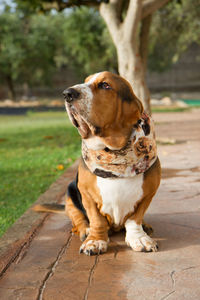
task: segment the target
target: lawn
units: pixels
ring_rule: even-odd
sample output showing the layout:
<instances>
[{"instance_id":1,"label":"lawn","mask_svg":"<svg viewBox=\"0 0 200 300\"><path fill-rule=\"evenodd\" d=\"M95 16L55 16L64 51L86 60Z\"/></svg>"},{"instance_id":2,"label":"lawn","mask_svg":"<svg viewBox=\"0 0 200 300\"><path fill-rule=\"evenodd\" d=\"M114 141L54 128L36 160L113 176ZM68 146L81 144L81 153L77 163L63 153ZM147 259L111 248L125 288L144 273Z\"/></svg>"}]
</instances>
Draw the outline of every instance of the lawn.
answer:
<instances>
[{"instance_id":1,"label":"lawn","mask_svg":"<svg viewBox=\"0 0 200 300\"><path fill-rule=\"evenodd\" d=\"M44 113L29 113L24 116L0 116L0 236L4 233L8 227L12 225L27 209L33 202L37 200L38 196L46 190L64 171L80 154L80 139L77 131L70 123L65 112L54 113L52 112L46 112Z\"/></svg>"}]
</instances>

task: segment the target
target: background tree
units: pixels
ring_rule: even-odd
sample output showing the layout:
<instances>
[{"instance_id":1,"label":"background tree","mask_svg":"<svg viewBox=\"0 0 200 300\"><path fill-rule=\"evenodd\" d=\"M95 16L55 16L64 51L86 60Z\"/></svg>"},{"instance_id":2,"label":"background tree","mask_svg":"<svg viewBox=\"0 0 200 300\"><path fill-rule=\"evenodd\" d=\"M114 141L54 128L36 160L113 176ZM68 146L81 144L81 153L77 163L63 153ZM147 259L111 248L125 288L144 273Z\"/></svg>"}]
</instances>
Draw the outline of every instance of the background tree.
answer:
<instances>
[{"instance_id":1,"label":"background tree","mask_svg":"<svg viewBox=\"0 0 200 300\"><path fill-rule=\"evenodd\" d=\"M183 0L179 1L172 1L158 11L155 15L153 19L150 33L149 54L149 62L148 66L150 70L159 72L163 72L170 68L173 64L177 62L181 54L187 50L189 46L193 43L200 44L200 24L199 20L200 12L200 0L186 1L188 0Z\"/></svg>"},{"instance_id":2,"label":"background tree","mask_svg":"<svg viewBox=\"0 0 200 300\"><path fill-rule=\"evenodd\" d=\"M192 42L200 42L199 38L200 28L199 24L200 6L200 0L189 1L185 0L174 0L157 10L153 17L149 12L163 1L142 0L138 5L142 5L140 18L133 27L136 29L134 42L129 42L134 30L129 28L125 31L125 25L128 20L128 11L132 22L134 18L130 5L136 5L137 1L130 1L110 0L109 4L93 0L60 1L36 0L29 1L15 0L18 4L17 17L12 13L9 18L1 16L0 39L1 37L0 60L1 64L0 75L7 69L14 82L28 81L29 85L49 83L56 71L66 66L77 73L82 80L86 75L105 69L117 71L117 55L119 63L119 72L132 83L134 91L139 90L137 94L149 95L145 82L145 75L147 63L148 45L149 40L149 50L148 69L155 71L164 71L172 65ZM109 31L116 30L116 47L112 44L107 27L96 9L90 7L91 4L105 11L108 21L112 19ZM58 10L64 10L64 12L56 13L52 7ZM109 18L109 14L114 14L114 18ZM65 7L73 7L65 11ZM115 21L118 25L112 25ZM9 32L8 27L12 27ZM42 10L45 14L41 15Z\"/></svg>"},{"instance_id":3,"label":"background tree","mask_svg":"<svg viewBox=\"0 0 200 300\"><path fill-rule=\"evenodd\" d=\"M99 8L100 13L107 25L116 49L118 60L118 69L120 74L128 80L131 84L135 93L142 101L146 110L150 112L150 96L148 88L146 84L145 76L147 55L147 48L150 24L151 24L151 15L157 10L168 2L169 0L120 0L71 0L66 1L62 0L48 1L50 0L34 0L28 3L25 3L21 0L17 0L19 8L26 9L30 7L36 11L41 10L45 11L47 10L56 9L60 11L68 7L84 5L95 6Z\"/></svg>"},{"instance_id":4,"label":"background tree","mask_svg":"<svg viewBox=\"0 0 200 300\"><path fill-rule=\"evenodd\" d=\"M62 21L60 17L37 15L33 15L27 19L17 13L6 12L0 15L0 76L1 82L6 82L10 92L10 97L15 100L16 99L15 84L39 85L49 82L51 78L52 78L56 68L60 49L64 49L62 34L62 30L57 30L58 26L62 29Z\"/></svg>"},{"instance_id":5,"label":"background tree","mask_svg":"<svg viewBox=\"0 0 200 300\"><path fill-rule=\"evenodd\" d=\"M96 10L82 6L81 9L71 10L66 13L48 14L33 14L26 11L27 14L16 11L10 12L9 7L7 12L0 14L0 39L1 43L0 52L0 73L1 83L6 82L10 92L10 98L16 99L15 85L20 85L27 87L35 86L48 85L53 83L54 75L66 67L74 72L83 80L88 73L96 72L100 70L109 69L115 71L117 70L117 65L115 49L109 37L109 34L104 23Z\"/></svg>"},{"instance_id":6,"label":"background tree","mask_svg":"<svg viewBox=\"0 0 200 300\"><path fill-rule=\"evenodd\" d=\"M104 23L97 10L83 6L78 9L72 10L67 14L63 20L63 29L65 45L65 53L68 58L67 64L69 64L72 60L74 65L70 65L83 80L87 74L98 72L101 70L108 69L116 72L117 68L117 64L115 48L111 40L110 39L108 31Z\"/></svg>"},{"instance_id":7,"label":"background tree","mask_svg":"<svg viewBox=\"0 0 200 300\"><path fill-rule=\"evenodd\" d=\"M21 25L19 20L16 15L7 13L0 15L0 78L1 82L5 82L7 85L10 93L10 97L15 100L16 94L14 84L15 80L20 77L20 68L23 63L25 53L24 52L24 38L21 32Z\"/></svg>"}]
</instances>

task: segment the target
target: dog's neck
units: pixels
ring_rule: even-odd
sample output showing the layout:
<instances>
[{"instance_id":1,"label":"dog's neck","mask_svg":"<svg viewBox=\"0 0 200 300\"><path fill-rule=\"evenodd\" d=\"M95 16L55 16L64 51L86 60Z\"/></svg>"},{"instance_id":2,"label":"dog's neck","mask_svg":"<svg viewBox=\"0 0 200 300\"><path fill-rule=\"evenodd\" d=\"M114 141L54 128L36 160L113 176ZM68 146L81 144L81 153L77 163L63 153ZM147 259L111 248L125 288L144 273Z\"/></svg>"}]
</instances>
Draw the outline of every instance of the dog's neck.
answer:
<instances>
[{"instance_id":1,"label":"dog's neck","mask_svg":"<svg viewBox=\"0 0 200 300\"><path fill-rule=\"evenodd\" d=\"M130 137L125 147L119 150L111 150L107 148L100 150L93 150L88 148L84 140L82 142L82 155L85 163L91 172L98 176L105 178L117 178L132 177L138 174L143 173L149 169L157 159L157 154L155 136L154 125L152 119L144 112L141 117L135 125L133 125L133 129Z\"/></svg>"}]
</instances>

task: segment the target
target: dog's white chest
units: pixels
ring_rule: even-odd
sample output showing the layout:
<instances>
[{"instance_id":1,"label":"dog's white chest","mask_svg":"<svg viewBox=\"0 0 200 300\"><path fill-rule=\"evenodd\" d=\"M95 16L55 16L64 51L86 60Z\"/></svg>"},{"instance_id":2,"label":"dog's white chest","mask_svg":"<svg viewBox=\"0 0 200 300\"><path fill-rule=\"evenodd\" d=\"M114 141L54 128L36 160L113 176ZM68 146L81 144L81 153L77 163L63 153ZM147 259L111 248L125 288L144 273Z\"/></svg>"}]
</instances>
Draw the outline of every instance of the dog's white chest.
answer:
<instances>
[{"instance_id":1,"label":"dog's white chest","mask_svg":"<svg viewBox=\"0 0 200 300\"><path fill-rule=\"evenodd\" d=\"M114 221L114 225L121 225L123 222L125 216L129 213L134 211L134 206L137 201L142 198L143 192L142 186L143 184L143 173L138 175L131 178L120 178L114 179L97 177L97 185L100 191L101 196L103 205L102 204L101 212L109 215Z\"/></svg>"}]
</instances>

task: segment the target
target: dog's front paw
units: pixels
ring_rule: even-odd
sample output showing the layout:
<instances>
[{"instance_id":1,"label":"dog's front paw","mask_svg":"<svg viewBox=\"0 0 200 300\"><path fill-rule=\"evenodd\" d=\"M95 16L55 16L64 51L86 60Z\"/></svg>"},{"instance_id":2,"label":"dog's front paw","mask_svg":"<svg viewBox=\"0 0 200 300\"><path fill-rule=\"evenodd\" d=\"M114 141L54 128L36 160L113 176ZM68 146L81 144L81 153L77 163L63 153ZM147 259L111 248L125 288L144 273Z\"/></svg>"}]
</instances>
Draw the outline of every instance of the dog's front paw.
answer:
<instances>
[{"instance_id":1,"label":"dog's front paw","mask_svg":"<svg viewBox=\"0 0 200 300\"><path fill-rule=\"evenodd\" d=\"M158 251L158 246L156 241L151 238L145 233L140 237L134 237L134 234L132 237L130 234L126 236L126 242L134 251L141 252L154 252Z\"/></svg>"},{"instance_id":2,"label":"dog's front paw","mask_svg":"<svg viewBox=\"0 0 200 300\"><path fill-rule=\"evenodd\" d=\"M81 245L80 249L80 253L83 253L90 256L92 255L96 255L101 254L107 251L107 242L103 240L87 240Z\"/></svg>"},{"instance_id":3,"label":"dog's front paw","mask_svg":"<svg viewBox=\"0 0 200 300\"><path fill-rule=\"evenodd\" d=\"M131 219L128 219L125 224L126 232L126 242L134 251L141 252L156 252L158 249L157 243L145 233L142 227L142 225L136 223L135 220Z\"/></svg>"}]
</instances>

